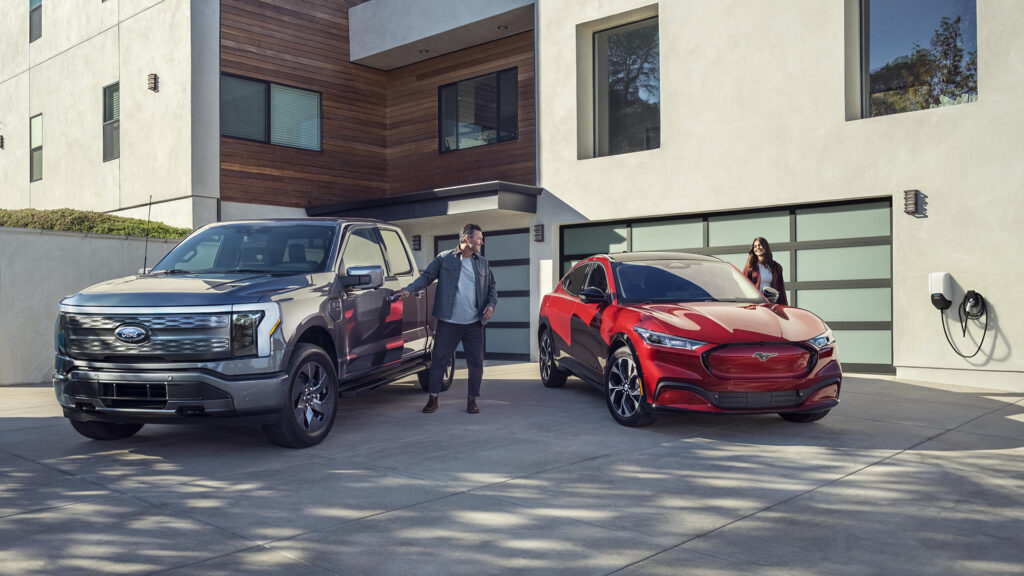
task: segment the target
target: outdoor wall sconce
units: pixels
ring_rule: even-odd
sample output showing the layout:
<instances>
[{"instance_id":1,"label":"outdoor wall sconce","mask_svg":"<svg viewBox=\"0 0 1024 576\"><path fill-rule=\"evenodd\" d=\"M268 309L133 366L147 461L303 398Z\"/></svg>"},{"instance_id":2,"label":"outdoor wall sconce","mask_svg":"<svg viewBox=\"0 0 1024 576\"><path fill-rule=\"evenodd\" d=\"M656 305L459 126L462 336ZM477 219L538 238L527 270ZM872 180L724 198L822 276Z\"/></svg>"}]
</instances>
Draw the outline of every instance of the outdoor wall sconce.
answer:
<instances>
[{"instance_id":1,"label":"outdoor wall sconce","mask_svg":"<svg viewBox=\"0 0 1024 576\"><path fill-rule=\"evenodd\" d=\"M0 135L0 149L4 149L5 144L4 141L4 136L2 135Z\"/></svg>"},{"instance_id":2,"label":"outdoor wall sconce","mask_svg":"<svg viewBox=\"0 0 1024 576\"><path fill-rule=\"evenodd\" d=\"M909 215L919 218L926 217L926 196L922 194L919 190L904 190L904 212Z\"/></svg>"},{"instance_id":3,"label":"outdoor wall sconce","mask_svg":"<svg viewBox=\"0 0 1024 576\"><path fill-rule=\"evenodd\" d=\"M411 248L415 251L421 251L421 235L412 235L410 239Z\"/></svg>"},{"instance_id":4,"label":"outdoor wall sconce","mask_svg":"<svg viewBox=\"0 0 1024 576\"><path fill-rule=\"evenodd\" d=\"M148 75L148 89L154 92L159 92L159 76L153 72Z\"/></svg>"},{"instance_id":5,"label":"outdoor wall sconce","mask_svg":"<svg viewBox=\"0 0 1024 576\"><path fill-rule=\"evenodd\" d=\"M540 243L544 241L544 224L538 224L533 226L533 241Z\"/></svg>"}]
</instances>

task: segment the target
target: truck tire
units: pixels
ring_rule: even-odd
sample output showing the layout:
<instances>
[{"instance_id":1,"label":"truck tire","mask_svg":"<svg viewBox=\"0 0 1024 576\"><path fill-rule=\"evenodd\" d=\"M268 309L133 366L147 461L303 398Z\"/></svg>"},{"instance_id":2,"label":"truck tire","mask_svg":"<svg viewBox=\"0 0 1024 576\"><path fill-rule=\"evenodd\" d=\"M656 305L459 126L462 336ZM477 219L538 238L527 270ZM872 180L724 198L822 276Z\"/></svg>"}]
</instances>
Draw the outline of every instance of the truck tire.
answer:
<instances>
[{"instance_id":1,"label":"truck tire","mask_svg":"<svg viewBox=\"0 0 1024 576\"><path fill-rule=\"evenodd\" d=\"M455 353L453 353L449 360L441 381L441 391L447 391L450 387L453 381L454 371ZM423 391L429 391L429 370L424 370L417 374L420 385Z\"/></svg>"},{"instance_id":2,"label":"truck tire","mask_svg":"<svg viewBox=\"0 0 1024 576\"><path fill-rule=\"evenodd\" d=\"M320 348L311 344L303 343L298 345L289 364L289 381L286 399L279 422L263 426L263 432L271 443L288 448L306 448L320 443L327 437L334 423L339 396L337 379L331 358Z\"/></svg>"},{"instance_id":3,"label":"truck tire","mask_svg":"<svg viewBox=\"0 0 1024 576\"><path fill-rule=\"evenodd\" d=\"M70 420L72 427L80 434L90 439L106 441L122 439L127 438L137 433L143 426L143 424L133 423L119 423L99 421L88 421Z\"/></svg>"}]
</instances>

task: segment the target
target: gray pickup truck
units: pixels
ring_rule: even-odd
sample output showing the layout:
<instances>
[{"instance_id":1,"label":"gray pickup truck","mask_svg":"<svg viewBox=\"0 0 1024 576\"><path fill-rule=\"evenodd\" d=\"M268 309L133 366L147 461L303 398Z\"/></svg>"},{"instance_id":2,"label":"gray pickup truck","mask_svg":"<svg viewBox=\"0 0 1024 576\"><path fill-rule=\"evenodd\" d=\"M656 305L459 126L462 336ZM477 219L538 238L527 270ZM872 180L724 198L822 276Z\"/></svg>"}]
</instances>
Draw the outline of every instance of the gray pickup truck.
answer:
<instances>
[{"instance_id":1,"label":"gray pickup truck","mask_svg":"<svg viewBox=\"0 0 1024 576\"><path fill-rule=\"evenodd\" d=\"M92 439L109 440L132 436L147 423L195 423L223 419L260 424L270 442L287 447L303 448L321 443L333 426L340 393L355 393L416 374L426 390L435 321L430 317L434 287L399 301L390 296L420 274L401 230L379 221L308 218L227 222L208 225L192 233L151 268L132 276L97 284L60 301L55 329L56 358L53 385L65 416L79 433ZM450 386L453 369L451 357L444 360L448 365L443 388Z\"/></svg>"}]
</instances>

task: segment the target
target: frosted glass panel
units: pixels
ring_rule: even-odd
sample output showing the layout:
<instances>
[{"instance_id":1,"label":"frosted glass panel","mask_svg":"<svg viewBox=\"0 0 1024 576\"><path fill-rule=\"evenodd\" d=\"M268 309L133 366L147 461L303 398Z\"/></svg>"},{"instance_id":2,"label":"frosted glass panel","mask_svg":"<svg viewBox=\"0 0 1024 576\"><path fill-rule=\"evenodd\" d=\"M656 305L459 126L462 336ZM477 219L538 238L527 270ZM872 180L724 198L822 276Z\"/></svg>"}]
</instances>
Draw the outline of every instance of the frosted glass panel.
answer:
<instances>
[{"instance_id":1,"label":"frosted glass panel","mask_svg":"<svg viewBox=\"0 0 1024 576\"><path fill-rule=\"evenodd\" d=\"M521 297L500 297L490 322L528 322L531 316L529 309L529 296L523 296Z\"/></svg>"},{"instance_id":2,"label":"frosted glass panel","mask_svg":"<svg viewBox=\"0 0 1024 576\"><path fill-rule=\"evenodd\" d=\"M887 203L856 206L839 206L801 210L796 211L796 219L797 241L803 241L878 236L890 236L890 207Z\"/></svg>"},{"instance_id":3,"label":"frosted glass panel","mask_svg":"<svg viewBox=\"0 0 1024 576\"><path fill-rule=\"evenodd\" d=\"M781 252L773 252L773 258L782 266L783 272L783 278L786 282L791 281L792 275L792 268L790 265L790 251L783 251ZM730 254L714 254L714 256L732 264L742 272L747 260L749 253L732 253Z\"/></svg>"},{"instance_id":4,"label":"frosted glass panel","mask_svg":"<svg viewBox=\"0 0 1024 576\"><path fill-rule=\"evenodd\" d=\"M498 291L515 290L529 290L530 286L530 273L528 265L518 265L516 266L492 266L491 269L494 276Z\"/></svg>"},{"instance_id":5,"label":"frosted glass panel","mask_svg":"<svg viewBox=\"0 0 1024 576\"><path fill-rule=\"evenodd\" d=\"M593 227L565 229L564 236L563 254L581 254L589 255L601 253L622 252L626 250L626 242L627 234L625 225L610 225Z\"/></svg>"},{"instance_id":6,"label":"frosted glass panel","mask_svg":"<svg viewBox=\"0 0 1024 576\"><path fill-rule=\"evenodd\" d=\"M861 289L798 290L799 307L812 311L827 322L852 321L892 321L891 303L892 299L890 288L869 288Z\"/></svg>"},{"instance_id":7,"label":"frosted glass panel","mask_svg":"<svg viewBox=\"0 0 1024 576\"><path fill-rule=\"evenodd\" d=\"M801 250L797 252L798 269L797 280L802 281L861 279L880 279L891 278L891 258L889 245Z\"/></svg>"},{"instance_id":8,"label":"frosted glass panel","mask_svg":"<svg viewBox=\"0 0 1024 576\"><path fill-rule=\"evenodd\" d=\"M762 214L751 214L709 217L709 246L745 245L749 247L755 237L764 237L772 244L780 243L789 241L789 217L788 212L773 212Z\"/></svg>"},{"instance_id":9,"label":"frosted glass panel","mask_svg":"<svg viewBox=\"0 0 1024 576\"><path fill-rule=\"evenodd\" d=\"M451 249L458 249L458 239L456 238L449 239L439 240L436 242L437 248L437 254ZM486 242L486 236L485 238L485 244Z\"/></svg>"},{"instance_id":10,"label":"frosted glass panel","mask_svg":"<svg viewBox=\"0 0 1024 576\"><path fill-rule=\"evenodd\" d=\"M486 257L490 261L512 259L529 259L529 237L528 233L506 234L495 235L489 236L484 230L485 249L484 249Z\"/></svg>"},{"instance_id":11,"label":"frosted glass panel","mask_svg":"<svg viewBox=\"0 0 1024 576\"><path fill-rule=\"evenodd\" d=\"M892 332L888 330L865 330L861 331L832 331L837 342L840 362L845 363L892 364Z\"/></svg>"},{"instance_id":12,"label":"frosted glass panel","mask_svg":"<svg viewBox=\"0 0 1024 576\"><path fill-rule=\"evenodd\" d=\"M691 220L681 221L668 221L641 223L632 225L632 250L637 251L664 250L673 250L699 248L703 245L703 227L701 219Z\"/></svg>"},{"instance_id":13,"label":"frosted glass panel","mask_svg":"<svg viewBox=\"0 0 1024 576\"><path fill-rule=\"evenodd\" d=\"M485 337L485 352L508 353L529 354L529 328L499 328L487 327Z\"/></svg>"}]
</instances>

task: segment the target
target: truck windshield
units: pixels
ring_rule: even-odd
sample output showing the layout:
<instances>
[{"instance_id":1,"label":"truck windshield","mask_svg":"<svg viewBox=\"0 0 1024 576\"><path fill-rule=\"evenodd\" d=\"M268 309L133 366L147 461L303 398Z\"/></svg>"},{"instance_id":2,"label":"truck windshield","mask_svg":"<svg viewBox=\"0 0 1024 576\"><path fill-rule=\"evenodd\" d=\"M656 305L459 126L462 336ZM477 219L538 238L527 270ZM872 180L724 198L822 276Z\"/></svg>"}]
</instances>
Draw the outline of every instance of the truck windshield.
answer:
<instances>
[{"instance_id":1,"label":"truck windshield","mask_svg":"<svg viewBox=\"0 0 1024 576\"><path fill-rule=\"evenodd\" d=\"M240 273L261 273L277 275L306 274L326 271L337 228L333 224L313 223L263 224L239 223L213 226L190 235L153 267L150 274L197 273L221 274Z\"/></svg>"}]
</instances>

